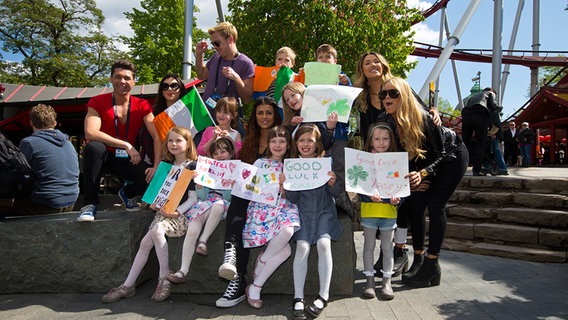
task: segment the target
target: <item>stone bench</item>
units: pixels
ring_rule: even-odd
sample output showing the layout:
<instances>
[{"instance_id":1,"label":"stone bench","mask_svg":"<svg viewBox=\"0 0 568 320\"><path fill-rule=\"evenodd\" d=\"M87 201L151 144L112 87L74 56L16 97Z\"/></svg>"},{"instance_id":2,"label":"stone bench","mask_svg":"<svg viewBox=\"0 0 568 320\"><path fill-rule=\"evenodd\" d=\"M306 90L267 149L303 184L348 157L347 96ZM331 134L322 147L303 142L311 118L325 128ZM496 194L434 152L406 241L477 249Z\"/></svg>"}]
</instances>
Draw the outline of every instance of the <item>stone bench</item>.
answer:
<instances>
[{"instance_id":1,"label":"stone bench","mask_svg":"<svg viewBox=\"0 0 568 320\"><path fill-rule=\"evenodd\" d=\"M125 279L138 249L140 240L145 234L154 216L153 212L144 210L140 212L128 212L121 210L99 211L95 222L76 223L77 212L37 216L13 217L0 221L0 293L84 292L107 292L110 288L120 285ZM223 221L208 242L209 257L194 256L186 284L174 286L173 293L196 293L223 294L228 282L218 277L218 269L223 259L223 249L225 225ZM342 215L340 220L343 225L344 231L339 241L332 243L334 265L331 287L332 294L352 295L354 279L356 255L353 238L352 223L348 217ZM293 254L273 275L265 285L264 293L293 294L292 264L295 245L292 244ZM319 286L317 268L317 251L315 245L311 251L305 289L305 294L317 294ZM171 270L179 269L183 238L168 239ZM153 252L138 280L138 284L157 276L158 264ZM252 273L259 249L252 249L249 265L249 278Z\"/></svg>"}]
</instances>

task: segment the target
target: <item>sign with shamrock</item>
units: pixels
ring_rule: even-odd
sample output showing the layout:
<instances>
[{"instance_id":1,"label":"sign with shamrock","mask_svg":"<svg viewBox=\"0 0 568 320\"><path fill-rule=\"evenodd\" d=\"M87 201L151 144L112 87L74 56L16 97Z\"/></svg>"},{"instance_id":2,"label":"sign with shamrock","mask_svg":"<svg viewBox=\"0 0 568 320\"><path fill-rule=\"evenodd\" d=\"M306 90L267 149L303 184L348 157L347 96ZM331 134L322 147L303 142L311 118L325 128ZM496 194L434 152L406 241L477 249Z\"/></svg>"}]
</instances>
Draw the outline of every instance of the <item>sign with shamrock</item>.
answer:
<instances>
[{"instance_id":1,"label":"sign with shamrock","mask_svg":"<svg viewBox=\"0 0 568 320\"><path fill-rule=\"evenodd\" d=\"M301 117L303 117L303 122L316 122L327 121L328 115L335 111L338 115L338 121L344 123L348 122L351 109L353 102L362 90L361 88L357 88L345 86L331 85L310 85L305 90L301 112Z\"/></svg>"},{"instance_id":2,"label":"sign with shamrock","mask_svg":"<svg viewBox=\"0 0 568 320\"><path fill-rule=\"evenodd\" d=\"M345 148L345 179L346 191L353 192L370 196L378 195L382 198L389 198L390 196L403 197L410 195L410 187L408 179L404 178L408 173L408 154L404 152L371 153L349 148Z\"/></svg>"}]
</instances>

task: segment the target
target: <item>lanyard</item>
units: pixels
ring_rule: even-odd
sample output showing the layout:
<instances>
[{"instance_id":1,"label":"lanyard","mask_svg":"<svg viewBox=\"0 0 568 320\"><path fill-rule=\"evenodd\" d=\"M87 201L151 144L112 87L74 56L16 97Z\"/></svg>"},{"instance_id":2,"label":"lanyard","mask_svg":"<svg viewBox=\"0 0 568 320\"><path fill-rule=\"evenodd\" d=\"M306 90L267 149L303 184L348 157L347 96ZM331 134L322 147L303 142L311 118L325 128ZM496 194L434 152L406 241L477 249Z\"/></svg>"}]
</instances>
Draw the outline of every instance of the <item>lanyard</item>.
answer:
<instances>
[{"instance_id":1,"label":"lanyard","mask_svg":"<svg viewBox=\"0 0 568 320\"><path fill-rule=\"evenodd\" d=\"M112 100L114 112L114 121L116 136L117 139L120 139L118 125L119 118L118 120L117 106L115 101L114 94L112 96ZM128 134L130 115L130 108L131 106L130 101L130 97L128 103L127 116L125 132L125 141L128 141Z\"/></svg>"},{"instance_id":2,"label":"lanyard","mask_svg":"<svg viewBox=\"0 0 568 320\"><path fill-rule=\"evenodd\" d=\"M219 56L219 58L216 70L215 77L215 88L214 92L218 94L217 90L219 73L222 62L224 59ZM225 96L230 84L230 79L227 80L227 85L224 92L223 92L222 96ZM232 60L231 61L230 67L232 68L236 58L238 57L239 53L238 51L234 56L234 59Z\"/></svg>"}]
</instances>

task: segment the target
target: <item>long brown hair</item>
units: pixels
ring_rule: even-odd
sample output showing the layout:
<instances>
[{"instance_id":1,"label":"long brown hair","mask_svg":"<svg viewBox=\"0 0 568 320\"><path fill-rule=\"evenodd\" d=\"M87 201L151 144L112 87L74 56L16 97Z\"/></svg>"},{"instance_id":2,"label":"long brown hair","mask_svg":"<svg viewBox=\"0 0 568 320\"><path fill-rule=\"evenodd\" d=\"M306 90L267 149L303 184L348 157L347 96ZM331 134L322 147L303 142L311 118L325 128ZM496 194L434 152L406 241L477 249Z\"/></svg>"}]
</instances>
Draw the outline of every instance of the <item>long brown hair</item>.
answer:
<instances>
[{"instance_id":1,"label":"long brown hair","mask_svg":"<svg viewBox=\"0 0 568 320\"><path fill-rule=\"evenodd\" d=\"M247 125L246 135L242 143L241 149L239 153L240 160L245 162L251 164L258 158L258 153L260 144L261 130L257 122L256 113L258 106L263 105L269 105L272 107L274 115L274 121L273 126L277 126L282 124L282 119L278 110L279 108L275 100L270 97L264 96L256 99L250 116Z\"/></svg>"},{"instance_id":2,"label":"long brown hair","mask_svg":"<svg viewBox=\"0 0 568 320\"><path fill-rule=\"evenodd\" d=\"M370 94L370 87L366 76L363 70L363 65L364 61L367 56L372 55L379 59L381 66L382 71L380 81L381 85L387 80L392 77L390 67L385 57L380 54L376 52L366 52L361 55L357 63L356 70L356 77L354 83L354 87L358 87L364 89L360 93L355 101L357 106L361 112L365 112L368 110L369 106L367 102L367 98Z\"/></svg>"},{"instance_id":3,"label":"long brown hair","mask_svg":"<svg viewBox=\"0 0 568 320\"><path fill-rule=\"evenodd\" d=\"M374 130L387 130L389 134L390 140L390 144L388 150L385 152L394 152L398 151L394 130L388 123L384 122L379 122L372 124L368 132L368 133L364 148L364 151L368 152L372 152L372 138Z\"/></svg>"}]
</instances>

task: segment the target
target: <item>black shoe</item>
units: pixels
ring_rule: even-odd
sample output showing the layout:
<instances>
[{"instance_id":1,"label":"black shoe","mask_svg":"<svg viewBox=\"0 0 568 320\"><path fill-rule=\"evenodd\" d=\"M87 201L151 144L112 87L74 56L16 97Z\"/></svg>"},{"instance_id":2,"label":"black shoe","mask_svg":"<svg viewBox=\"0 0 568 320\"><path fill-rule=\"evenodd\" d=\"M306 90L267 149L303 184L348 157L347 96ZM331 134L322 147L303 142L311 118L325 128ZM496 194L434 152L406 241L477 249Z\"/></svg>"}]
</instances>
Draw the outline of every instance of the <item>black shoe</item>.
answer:
<instances>
[{"instance_id":1,"label":"black shoe","mask_svg":"<svg viewBox=\"0 0 568 320\"><path fill-rule=\"evenodd\" d=\"M245 289L247 285L246 284L245 276L237 274L237 277L229 282L229 284L224 294L221 298L216 301L216 306L223 308L231 307L235 306L246 298L246 294Z\"/></svg>"},{"instance_id":2,"label":"black shoe","mask_svg":"<svg viewBox=\"0 0 568 320\"><path fill-rule=\"evenodd\" d=\"M401 273L405 272L408 266L408 257L407 253L408 249L398 247L394 247L393 253L394 257L393 273L392 277L397 277L401 275Z\"/></svg>"},{"instance_id":3,"label":"black shoe","mask_svg":"<svg viewBox=\"0 0 568 320\"><path fill-rule=\"evenodd\" d=\"M496 174L499 175L509 175L508 170L501 170Z\"/></svg>"},{"instance_id":4,"label":"black shoe","mask_svg":"<svg viewBox=\"0 0 568 320\"><path fill-rule=\"evenodd\" d=\"M473 176L486 176L488 175L484 172L473 172Z\"/></svg>"},{"instance_id":5,"label":"black shoe","mask_svg":"<svg viewBox=\"0 0 568 320\"><path fill-rule=\"evenodd\" d=\"M321 296L317 295L319 296L315 299L318 300L319 300L323 303L323 307L321 308L317 307L312 301L312 304L308 305L306 308L306 312L310 314L312 317L316 318L320 315L323 310L327 305L328 301L324 299Z\"/></svg>"},{"instance_id":6,"label":"black shoe","mask_svg":"<svg viewBox=\"0 0 568 320\"><path fill-rule=\"evenodd\" d=\"M418 287L439 286L441 279L441 269L437 258L433 259L425 257L423 264L419 270L412 276L407 278L403 278L403 283L404 283L413 287Z\"/></svg>"},{"instance_id":7,"label":"black shoe","mask_svg":"<svg viewBox=\"0 0 568 320\"><path fill-rule=\"evenodd\" d=\"M412 277L419 270L422 265L424 261L424 256L425 255L421 254L414 253L414 257L413 262L410 268L407 272L403 273L402 278L403 281L408 278Z\"/></svg>"},{"instance_id":8,"label":"black shoe","mask_svg":"<svg viewBox=\"0 0 568 320\"><path fill-rule=\"evenodd\" d=\"M301 310L294 309L295 304L299 302L300 302L305 306L305 304L302 298L295 298L293 302L292 317L295 320L304 320L306 319L305 310L304 312L305 307L301 309Z\"/></svg>"}]
</instances>

